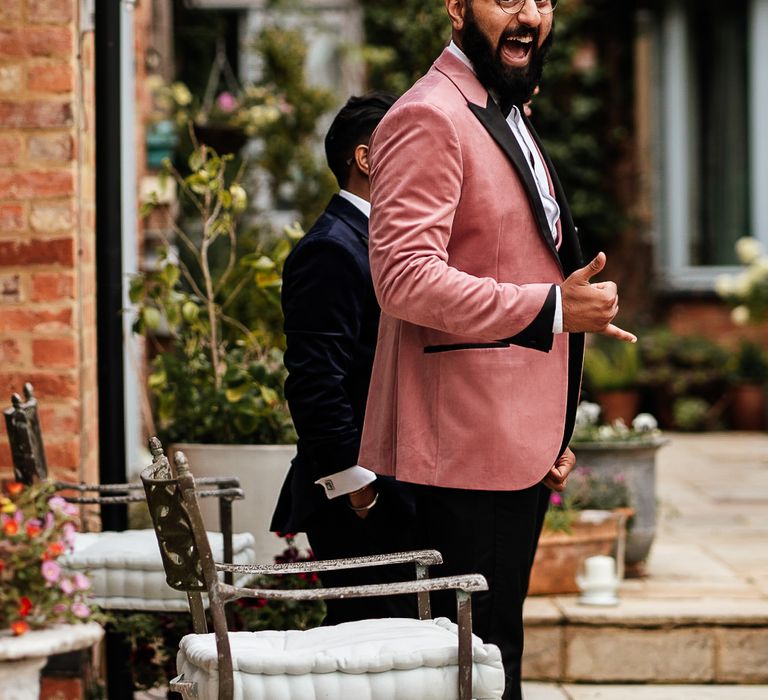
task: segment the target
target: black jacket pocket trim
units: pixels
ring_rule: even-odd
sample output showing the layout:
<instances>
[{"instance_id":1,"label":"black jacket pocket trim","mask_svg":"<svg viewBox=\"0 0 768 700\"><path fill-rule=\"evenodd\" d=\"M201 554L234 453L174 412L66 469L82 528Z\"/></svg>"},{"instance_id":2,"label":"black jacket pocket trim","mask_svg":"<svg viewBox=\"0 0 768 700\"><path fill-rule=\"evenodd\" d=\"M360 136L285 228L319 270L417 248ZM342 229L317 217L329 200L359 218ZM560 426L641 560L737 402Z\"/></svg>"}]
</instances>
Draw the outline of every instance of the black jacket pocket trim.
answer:
<instances>
[{"instance_id":1,"label":"black jacket pocket trim","mask_svg":"<svg viewBox=\"0 0 768 700\"><path fill-rule=\"evenodd\" d=\"M507 348L511 346L511 344L507 342L494 342L490 343L473 343L453 344L424 346L424 353L428 354L472 349L503 348Z\"/></svg>"}]
</instances>

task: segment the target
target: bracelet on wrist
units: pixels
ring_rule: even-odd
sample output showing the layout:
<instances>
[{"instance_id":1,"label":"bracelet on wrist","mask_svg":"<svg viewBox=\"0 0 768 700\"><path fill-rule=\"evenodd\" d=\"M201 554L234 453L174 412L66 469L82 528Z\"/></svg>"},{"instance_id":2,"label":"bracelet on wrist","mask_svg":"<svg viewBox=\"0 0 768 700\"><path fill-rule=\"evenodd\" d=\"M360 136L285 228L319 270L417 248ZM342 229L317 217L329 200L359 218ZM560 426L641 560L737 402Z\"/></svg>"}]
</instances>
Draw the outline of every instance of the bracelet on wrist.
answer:
<instances>
[{"instance_id":1,"label":"bracelet on wrist","mask_svg":"<svg viewBox=\"0 0 768 700\"><path fill-rule=\"evenodd\" d=\"M375 506L377 502L379 497L379 493L377 492L374 497L370 503L364 506L353 506L350 501L349 505L348 503L350 509L356 512L362 512L367 511L371 509Z\"/></svg>"}]
</instances>

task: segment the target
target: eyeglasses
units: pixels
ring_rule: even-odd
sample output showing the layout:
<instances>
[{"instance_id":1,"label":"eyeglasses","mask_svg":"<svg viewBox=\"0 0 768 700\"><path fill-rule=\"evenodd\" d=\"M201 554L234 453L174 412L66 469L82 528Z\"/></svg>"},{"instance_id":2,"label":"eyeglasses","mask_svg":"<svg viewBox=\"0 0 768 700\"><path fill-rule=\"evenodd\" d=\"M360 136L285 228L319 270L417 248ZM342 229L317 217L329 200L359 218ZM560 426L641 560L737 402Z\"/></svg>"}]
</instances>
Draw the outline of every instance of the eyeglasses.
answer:
<instances>
[{"instance_id":1,"label":"eyeglasses","mask_svg":"<svg viewBox=\"0 0 768 700\"><path fill-rule=\"evenodd\" d=\"M528 0L495 0L499 7L506 13L512 15L517 14L523 9ZM535 2L538 12L543 15L552 13L557 6L558 0L535 0Z\"/></svg>"}]
</instances>

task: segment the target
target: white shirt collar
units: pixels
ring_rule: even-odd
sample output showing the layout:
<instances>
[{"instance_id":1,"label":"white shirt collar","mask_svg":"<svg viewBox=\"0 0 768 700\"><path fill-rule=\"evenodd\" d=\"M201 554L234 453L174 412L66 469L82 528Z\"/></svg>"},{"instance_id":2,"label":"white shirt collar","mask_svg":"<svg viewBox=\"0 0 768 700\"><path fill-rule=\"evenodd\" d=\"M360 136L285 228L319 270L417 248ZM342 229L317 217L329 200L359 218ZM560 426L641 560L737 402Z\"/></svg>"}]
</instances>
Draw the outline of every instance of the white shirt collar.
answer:
<instances>
[{"instance_id":1,"label":"white shirt collar","mask_svg":"<svg viewBox=\"0 0 768 700\"><path fill-rule=\"evenodd\" d=\"M452 39L447 48L454 55L463 63L474 73L475 71L473 65L469 59L460 47L459 47Z\"/></svg>"},{"instance_id":2,"label":"white shirt collar","mask_svg":"<svg viewBox=\"0 0 768 700\"><path fill-rule=\"evenodd\" d=\"M348 201L353 205L368 218L370 218L371 206L370 202L342 188L339 192L339 196Z\"/></svg>"}]
</instances>

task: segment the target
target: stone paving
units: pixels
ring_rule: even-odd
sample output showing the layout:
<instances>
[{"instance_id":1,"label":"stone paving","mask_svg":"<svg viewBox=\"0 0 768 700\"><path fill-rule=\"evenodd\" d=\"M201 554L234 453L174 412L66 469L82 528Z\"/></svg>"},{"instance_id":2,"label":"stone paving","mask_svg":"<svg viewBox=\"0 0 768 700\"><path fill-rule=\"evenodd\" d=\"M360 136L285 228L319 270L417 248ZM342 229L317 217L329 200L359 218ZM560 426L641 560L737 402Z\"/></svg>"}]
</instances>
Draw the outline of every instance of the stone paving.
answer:
<instances>
[{"instance_id":1,"label":"stone paving","mask_svg":"<svg viewBox=\"0 0 768 700\"><path fill-rule=\"evenodd\" d=\"M524 672L528 677L556 681L600 681L617 685L529 684L525 700L657 700L676 699L768 700L768 685L744 685L752 683L768 684L768 435L734 432L709 434L674 434L658 458L659 523L657 537L649 559L646 578L623 582L620 605L611 609L580 606L574 597L531 598L525 607L529 634ZM664 683L723 683L719 685L649 685ZM628 680L646 685L618 685Z\"/></svg>"}]
</instances>

